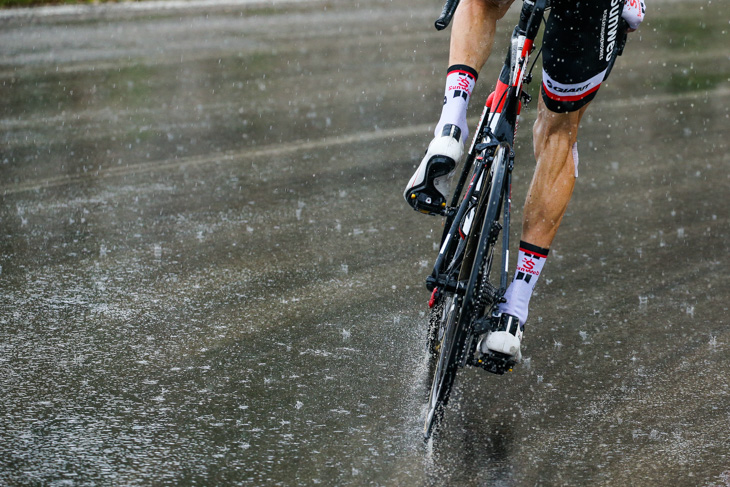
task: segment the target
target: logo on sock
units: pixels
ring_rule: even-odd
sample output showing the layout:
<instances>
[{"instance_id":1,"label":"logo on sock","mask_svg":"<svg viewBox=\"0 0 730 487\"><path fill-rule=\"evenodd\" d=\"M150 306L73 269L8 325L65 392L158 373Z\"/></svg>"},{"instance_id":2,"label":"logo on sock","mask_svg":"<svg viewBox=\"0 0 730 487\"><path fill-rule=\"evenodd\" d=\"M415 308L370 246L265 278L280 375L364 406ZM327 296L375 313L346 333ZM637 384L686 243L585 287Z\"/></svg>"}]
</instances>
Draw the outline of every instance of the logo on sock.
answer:
<instances>
[{"instance_id":1,"label":"logo on sock","mask_svg":"<svg viewBox=\"0 0 730 487\"><path fill-rule=\"evenodd\" d=\"M518 262L516 269L519 273L517 278L520 279L519 274L528 274L528 279L524 279L529 283L529 275L540 276L540 270L542 267L539 262L541 259L538 255L530 254L520 249L522 255L520 260ZM535 267L538 266L538 269Z\"/></svg>"},{"instance_id":2,"label":"logo on sock","mask_svg":"<svg viewBox=\"0 0 730 487\"><path fill-rule=\"evenodd\" d=\"M468 73L461 71L451 71L447 77L447 91L455 91L466 100L468 96L470 96L475 83L475 78ZM457 97L456 93L453 97Z\"/></svg>"},{"instance_id":3,"label":"logo on sock","mask_svg":"<svg viewBox=\"0 0 730 487\"><path fill-rule=\"evenodd\" d=\"M459 87L463 90L467 90L468 91L470 87L470 82L465 75L461 76L460 74L460 79L458 83Z\"/></svg>"}]
</instances>

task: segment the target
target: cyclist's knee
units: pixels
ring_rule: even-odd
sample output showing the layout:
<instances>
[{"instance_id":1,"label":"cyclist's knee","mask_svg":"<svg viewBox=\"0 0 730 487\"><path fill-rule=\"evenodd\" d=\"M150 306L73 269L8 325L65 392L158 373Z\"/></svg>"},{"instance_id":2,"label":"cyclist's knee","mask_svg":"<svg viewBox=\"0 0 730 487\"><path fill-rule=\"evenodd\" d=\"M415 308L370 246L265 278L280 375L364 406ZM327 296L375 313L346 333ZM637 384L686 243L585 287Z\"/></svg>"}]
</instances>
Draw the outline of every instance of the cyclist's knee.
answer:
<instances>
[{"instance_id":1,"label":"cyclist's knee","mask_svg":"<svg viewBox=\"0 0 730 487\"><path fill-rule=\"evenodd\" d=\"M536 155L538 155L542 148L547 144L559 144L571 148L576 141L579 124L586 107L573 112L559 113L551 111L540 100L536 119L533 129L533 135Z\"/></svg>"}]
</instances>

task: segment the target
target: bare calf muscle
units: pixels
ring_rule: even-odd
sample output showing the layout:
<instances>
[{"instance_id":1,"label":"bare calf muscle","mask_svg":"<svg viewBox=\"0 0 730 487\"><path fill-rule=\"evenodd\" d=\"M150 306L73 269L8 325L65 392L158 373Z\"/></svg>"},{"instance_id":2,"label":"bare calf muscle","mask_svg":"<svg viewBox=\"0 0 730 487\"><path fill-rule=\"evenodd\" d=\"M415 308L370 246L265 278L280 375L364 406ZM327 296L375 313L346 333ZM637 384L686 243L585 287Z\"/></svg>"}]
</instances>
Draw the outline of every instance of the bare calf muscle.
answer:
<instances>
[{"instance_id":1,"label":"bare calf muscle","mask_svg":"<svg viewBox=\"0 0 730 487\"><path fill-rule=\"evenodd\" d=\"M449 63L450 65L461 64L470 66L479 72L491 54L496 26L496 22L504 16L514 0L462 0L455 14L452 29Z\"/></svg>"},{"instance_id":2,"label":"bare calf muscle","mask_svg":"<svg viewBox=\"0 0 730 487\"><path fill-rule=\"evenodd\" d=\"M523 240L545 248L550 248L572 195L575 182L575 165L573 148L576 143L580 121L588 106L586 105L576 112L558 113L550 111L541 98L538 103L538 114L533 130L533 138L535 157L537 164L526 198L523 221Z\"/></svg>"}]
</instances>

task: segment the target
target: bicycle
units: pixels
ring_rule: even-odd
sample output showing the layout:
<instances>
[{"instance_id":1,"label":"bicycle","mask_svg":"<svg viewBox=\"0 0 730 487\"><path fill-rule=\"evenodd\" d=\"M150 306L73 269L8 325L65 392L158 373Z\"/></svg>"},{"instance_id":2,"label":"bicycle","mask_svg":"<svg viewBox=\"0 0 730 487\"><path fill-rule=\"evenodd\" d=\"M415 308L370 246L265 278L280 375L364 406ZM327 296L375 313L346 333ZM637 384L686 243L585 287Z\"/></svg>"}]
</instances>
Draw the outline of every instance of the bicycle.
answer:
<instances>
[{"instance_id":1,"label":"bicycle","mask_svg":"<svg viewBox=\"0 0 730 487\"><path fill-rule=\"evenodd\" d=\"M486 102L450 203L436 212L431 207L420 210L441 215L446 218L439 253L430 276L426 280L426 287L431 293L427 348L432 379L424 428L424 440L428 439L442 416L453 386L458 369L467 366L475 366L500 375L511 370L515 363L512 357L492 351L482 352L477 342L499 323L490 318L507 290L508 275L511 198L511 177L515 159L514 142L521 105L530 103L531 97L522 89L532 81L532 70L540 54L539 49L531 68L527 68L548 5L548 0L524 0L518 23L514 29L500 79L510 79L507 84L502 83ZM435 25L439 31L448 26L460 0L447 0ZM609 73L617 56L622 53L627 38L624 32L608 68ZM492 268L497 251L501 252L501 264L497 270ZM494 285L493 273L498 275L498 286ZM467 179L470 183L462 196ZM502 240L498 250L500 232Z\"/></svg>"},{"instance_id":2,"label":"bicycle","mask_svg":"<svg viewBox=\"0 0 730 487\"><path fill-rule=\"evenodd\" d=\"M490 317L497 304L502 301L508 282L511 175L515 156L513 147L521 103L530 103L530 97L522 88L531 81L531 70L526 69L545 13L546 0L524 0L518 25L514 29L503 69L509 72L509 84L485 105L449 206L442 209L441 213L446 219L439 253L431 275L427 279L427 288L431 291L428 339L429 369L433 376L424 429L424 439L429 438L435 425L443 415L458 369L467 365L479 367L497 374L503 374L515 365L511 357L495 352L482 353L477 347L479 337L492 330L493 324ZM440 30L449 24L459 0L447 0L435 27ZM499 286L492 285L491 274L500 232L502 236ZM471 180L462 199L461 194L470 175Z\"/></svg>"}]
</instances>

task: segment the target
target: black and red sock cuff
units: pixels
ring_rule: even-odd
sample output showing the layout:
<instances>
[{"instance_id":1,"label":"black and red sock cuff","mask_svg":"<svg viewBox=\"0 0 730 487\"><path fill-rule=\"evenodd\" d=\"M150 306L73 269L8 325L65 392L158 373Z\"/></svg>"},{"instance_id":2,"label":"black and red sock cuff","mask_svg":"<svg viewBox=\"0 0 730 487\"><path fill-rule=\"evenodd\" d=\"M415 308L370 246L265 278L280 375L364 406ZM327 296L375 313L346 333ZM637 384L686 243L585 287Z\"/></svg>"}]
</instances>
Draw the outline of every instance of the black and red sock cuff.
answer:
<instances>
[{"instance_id":1,"label":"black and red sock cuff","mask_svg":"<svg viewBox=\"0 0 730 487\"><path fill-rule=\"evenodd\" d=\"M529 243L524 241L520 241L519 247L521 251L532 255L536 257L542 258L546 258L549 252L549 248L543 248Z\"/></svg>"},{"instance_id":2,"label":"black and red sock cuff","mask_svg":"<svg viewBox=\"0 0 730 487\"><path fill-rule=\"evenodd\" d=\"M473 68L467 65L456 64L451 66L447 70L447 76L453 72L461 72L466 74L472 77L475 81L478 79L478 75L477 71Z\"/></svg>"}]
</instances>

